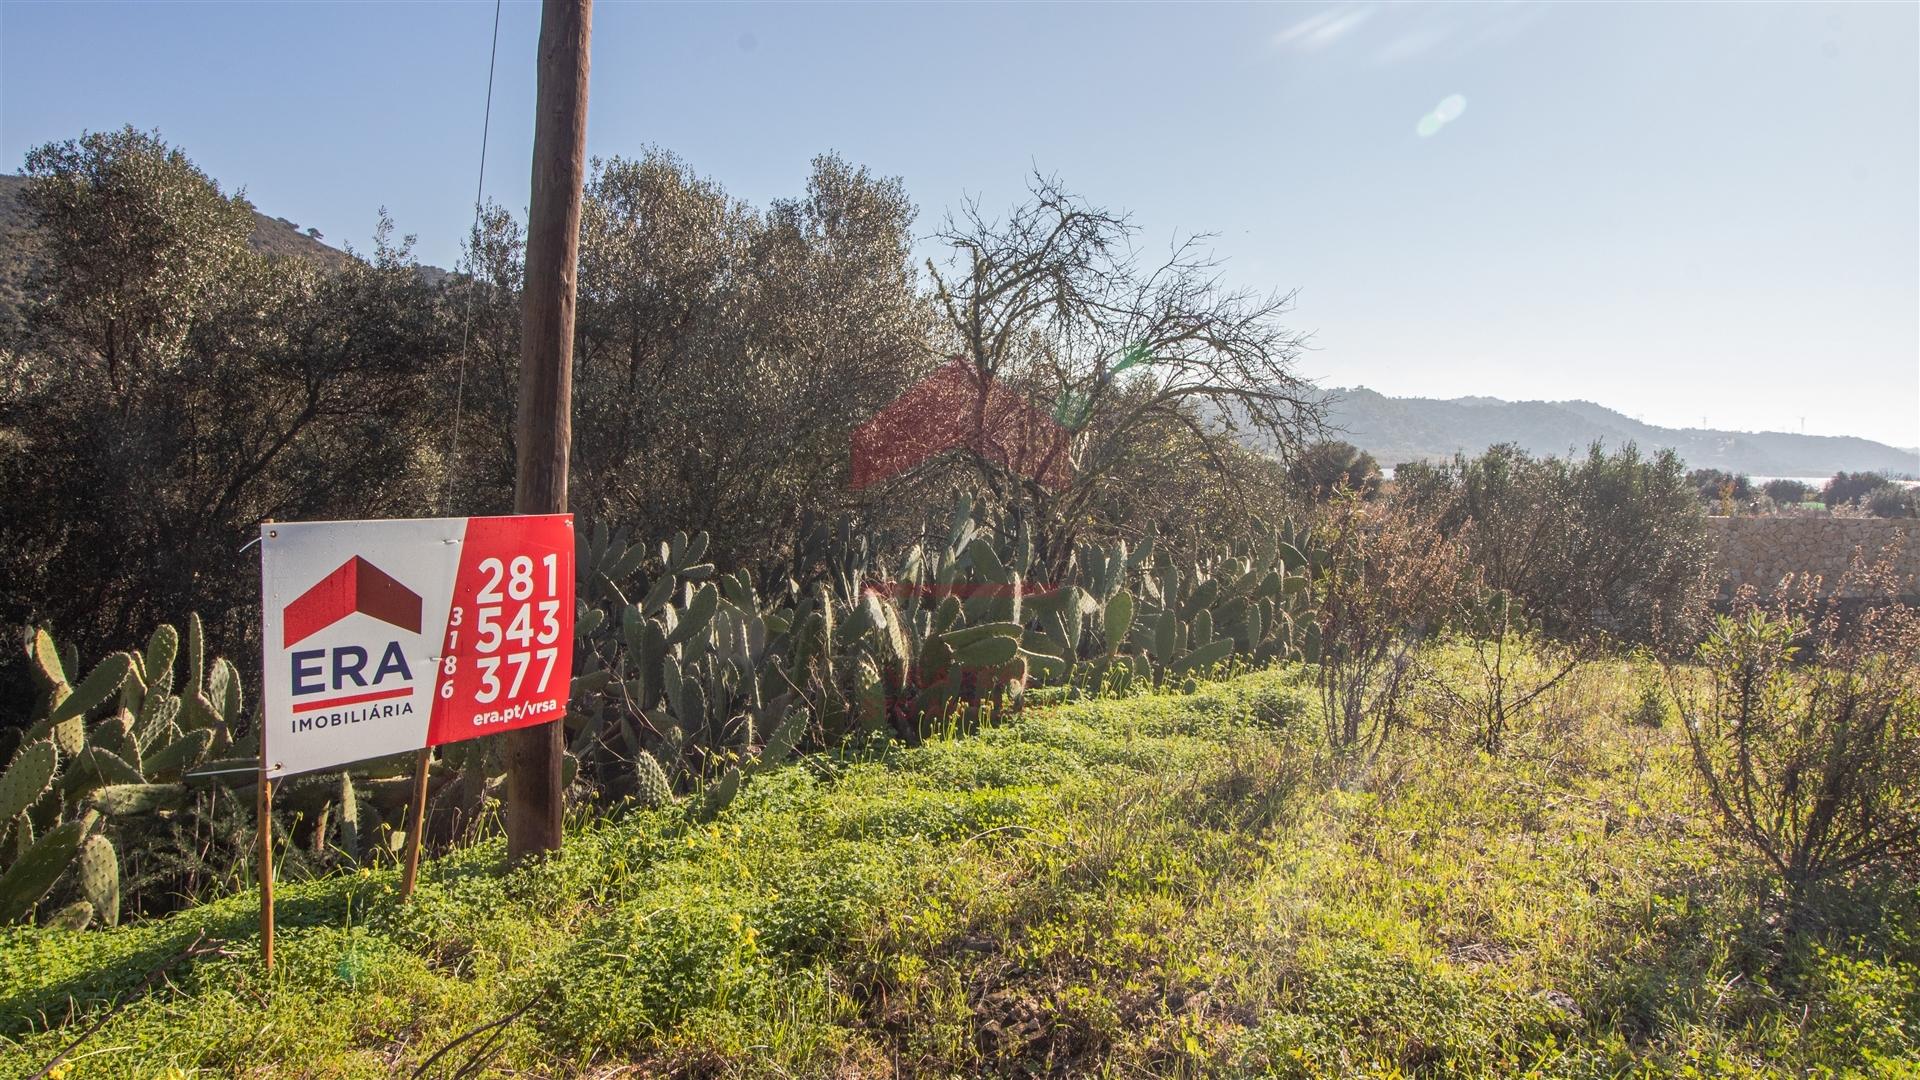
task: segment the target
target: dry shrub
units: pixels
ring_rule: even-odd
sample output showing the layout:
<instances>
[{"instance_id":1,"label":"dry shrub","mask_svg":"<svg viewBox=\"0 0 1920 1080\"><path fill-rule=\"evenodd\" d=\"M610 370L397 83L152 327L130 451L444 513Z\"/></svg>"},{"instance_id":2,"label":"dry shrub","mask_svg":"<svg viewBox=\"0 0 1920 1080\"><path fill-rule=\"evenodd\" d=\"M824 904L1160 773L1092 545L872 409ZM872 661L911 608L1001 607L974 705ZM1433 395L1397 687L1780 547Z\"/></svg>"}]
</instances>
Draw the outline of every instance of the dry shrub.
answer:
<instances>
[{"instance_id":1,"label":"dry shrub","mask_svg":"<svg viewBox=\"0 0 1920 1080\"><path fill-rule=\"evenodd\" d=\"M1464 559L1458 546L1440 535L1432 521L1401 505L1367 503L1351 494L1334 502L1325 519L1327 567L1321 581L1318 619L1321 647L1318 687L1323 700L1328 744L1336 752L1376 749L1404 719L1404 708L1419 670L1413 653L1419 644L1438 630L1462 580Z\"/></svg>"},{"instance_id":2,"label":"dry shrub","mask_svg":"<svg viewBox=\"0 0 1920 1080\"><path fill-rule=\"evenodd\" d=\"M1859 553L1841 581L1841 595L1875 597L1859 604L1821 601L1816 580L1786 583L1765 602L1749 590L1737 599L1734 614L1719 617L1696 653L1699 671L1668 668L1699 774L1727 832L1757 853L1778 877L1790 915L1802 915L1814 887L1852 872L1920 856L1920 611L1898 600L1894 545L1871 564Z\"/></svg>"}]
</instances>

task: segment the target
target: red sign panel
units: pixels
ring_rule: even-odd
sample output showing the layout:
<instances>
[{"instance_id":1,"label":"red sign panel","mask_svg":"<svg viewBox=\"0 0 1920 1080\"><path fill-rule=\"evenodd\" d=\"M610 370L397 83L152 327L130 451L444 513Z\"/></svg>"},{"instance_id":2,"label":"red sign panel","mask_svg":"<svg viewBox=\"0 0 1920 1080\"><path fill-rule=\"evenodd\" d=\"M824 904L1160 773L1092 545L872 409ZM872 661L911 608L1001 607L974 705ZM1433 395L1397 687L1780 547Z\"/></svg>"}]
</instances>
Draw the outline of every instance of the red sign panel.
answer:
<instances>
[{"instance_id":1,"label":"red sign panel","mask_svg":"<svg viewBox=\"0 0 1920 1080\"><path fill-rule=\"evenodd\" d=\"M437 745L560 719L565 710L571 676L574 608L574 547L572 530L551 518L471 518L462 549L446 631L427 745Z\"/></svg>"}]
</instances>

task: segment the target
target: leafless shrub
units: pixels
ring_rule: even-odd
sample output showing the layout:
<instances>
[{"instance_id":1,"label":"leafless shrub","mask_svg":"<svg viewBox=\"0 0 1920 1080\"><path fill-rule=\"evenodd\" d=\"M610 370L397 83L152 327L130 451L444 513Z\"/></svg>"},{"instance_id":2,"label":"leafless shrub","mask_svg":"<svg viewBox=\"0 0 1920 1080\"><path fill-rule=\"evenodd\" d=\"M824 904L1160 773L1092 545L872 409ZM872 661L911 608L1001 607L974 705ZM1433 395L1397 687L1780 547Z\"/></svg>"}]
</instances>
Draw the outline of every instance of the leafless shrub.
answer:
<instances>
[{"instance_id":1,"label":"leafless shrub","mask_svg":"<svg viewBox=\"0 0 1920 1080\"><path fill-rule=\"evenodd\" d=\"M1467 670L1435 681L1435 690L1448 716L1459 726L1471 728L1474 742L1489 753L1499 753L1520 716L1605 649L1605 639L1593 635L1569 641L1546 635L1520 599L1476 580L1471 588L1462 590L1451 621L1465 649Z\"/></svg>"},{"instance_id":2,"label":"leafless shrub","mask_svg":"<svg viewBox=\"0 0 1920 1080\"><path fill-rule=\"evenodd\" d=\"M1764 602L1750 590L1738 597L1734 614L1719 617L1696 653L1697 670L1670 665L1667 672L1687 727L1694 763L1727 832L1760 856L1778 877L1791 921L1802 915L1814 886L1860 869L1920 856L1920 611L1898 600L1897 542L1870 562L1860 553L1840 582L1842 594L1877 598L1858 605L1819 601L1818 581L1787 582Z\"/></svg>"}]
</instances>

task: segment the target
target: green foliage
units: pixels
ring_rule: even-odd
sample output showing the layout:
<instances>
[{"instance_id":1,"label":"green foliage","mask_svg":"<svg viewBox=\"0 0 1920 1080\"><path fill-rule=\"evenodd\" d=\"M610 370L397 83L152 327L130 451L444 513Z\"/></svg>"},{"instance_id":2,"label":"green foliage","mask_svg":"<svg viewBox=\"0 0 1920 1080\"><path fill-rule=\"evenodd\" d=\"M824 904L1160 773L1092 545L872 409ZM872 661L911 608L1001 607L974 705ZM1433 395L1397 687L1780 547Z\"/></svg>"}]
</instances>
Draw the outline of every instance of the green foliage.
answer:
<instances>
[{"instance_id":1,"label":"green foliage","mask_svg":"<svg viewBox=\"0 0 1920 1080\"><path fill-rule=\"evenodd\" d=\"M1829 510L1867 500L1876 492L1890 485L1890 479L1883 474L1872 472L1841 472L1836 473L1823 487L1819 497Z\"/></svg>"},{"instance_id":2,"label":"green foliage","mask_svg":"<svg viewBox=\"0 0 1920 1080\"><path fill-rule=\"evenodd\" d=\"M219 640L242 642L257 629L257 575L242 548L264 517L330 519L411 515L430 503L458 342L451 299L426 280L383 225L370 255L320 261L255 253L248 244L256 217L243 195L227 193L159 135L126 128L45 145L27 154L23 195L41 264L25 331L8 345L11 373L0 394L9 437L0 441L0 620L54 624L91 657L120 646L128 628L177 621L189 610L210 613ZM164 668L177 640L151 642L150 666Z\"/></svg>"},{"instance_id":3,"label":"green foliage","mask_svg":"<svg viewBox=\"0 0 1920 1080\"><path fill-rule=\"evenodd\" d=\"M1911 486L1897 482L1882 473L1864 472L1840 472L1830 479L1819 493L1819 498L1829 510L1853 508L1881 518L1908 518L1920 516L1920 497Z\"/></svg>"},{"instance_id":4,"label":"green foliage","mask_svg":"<svg viewBox=\"0 0 1920 1080\"><path fill-rule=\"evenodd\" d=\"M38 147L26 155L24 202L39 224L52 263L44 277L55 293L47 317L121 368L121 377L144 365L165 362L184 340L202 303L219 293L214 284L244 255L254 220L251 206L242 195L227 196L179 151L154 134L129 127Z\"/></svg>"},{"instance_id":5,"label":"green foliage","mask_svg":"<svg viewBox=\"0 0 1920 1080\"><path fill-rule=\"evenodd\" d=\"M582 211L576 331L580 356L623 356L620 365L582 363L575 375L571 504L634 536L662 537L677 529L704 530L713 542L708 557L731 567L774 563L792 540L791 522L802 512L844 518L861 502L844 483L848 428L881 409L922 373L909 358L924 355L929 310L915 288L913 207L900 183L827 153L813 160L803 192L752 208L669 152L655 150L597 161L586 185ZM497 472L490 499L511 498L518 251L496 261L498 288L490 290L500 328L488 344L504 376L468 402L487 422L471 461ZM660 453L692 441L725 449L719 454Z\"/></svg>"},{"instance_id":6,"label":"green foliage","mask_svg":"<svg viewBox=\"0 0 1920 1080\"><path fill-rule=\"evenodd\" d=\"M1750 477L1717 469L1707 468L1690 470L1684 480L1695 492L1702 504L1715 514L1729 515L1737 512L1751 502L1755 493Z\"/></svg>"},{"instance_id":7,"label":"green foliage","mask_svg":"<svg viewBox=\"0 0 1920 1080\"><path fill-rule=\"evenodd\" d=\"M1815 499L1819 493L1817 489L1801 481L1785 478L1776 478L1766 482L1761 489L1764 494L1778 506L1797 506Z\"/></svg>"},{"instance_id":8,"label":"green foliage","mask_svg":"<svg viewBox=\"0 0 1920 1080\"><path fill-rule=\"evenodd\" d=\"M1633 724L1649 728L1662 728L1674 717L1675 713L1671 692L1662 681L1649 672L1640 676L1638 689L1627 718Z\"/></svg>"},{"instance_id":9,"label":"green foliage","mask_svg":"<svg viewBox=\"0 0 1920 1080\"><path fill-rule=\"evenodd\" d=\"M970 731L1020 705L1029 687L1056 685L1084 694L1125 694L1203 674L1309 655L1316 636L1303 537L1270 528L1231 552L1185 565L1155 551L1154 544L1086 546L1066 562L1067 580L1040 583L1033 545L1023 533L997 537L965 499L923 531L924 540L885 554L848 532L814 531L800 557L800 570L763 596L747 573L714 575L705 534L678 534L658 546L657 557L605 526L582 531L576 564L584 610L578 620L571 745L596 787L655 806L664 801L641 757L657 762L671 785L718 795L728 790L730 769L749 777L795 752L890 736L913 744L938 732Z\"/></svg>"},{"instance_id":10,"label":"green foliage","mask_svg":"<svg viewBox=\"0 0 1920 1080\"><path fill-rule=\"evenodd\" d=\"M1478 458L1458 457L1449 465L1412 465L1396 472L1396 492L1417 510L1436 521L1442 534L1459 539L1487 591L1516 599L1545 634L1570 642L1590 643L1598 639L1634 644L1688 640L1704 596L1710 563L1703 510L1676 456L1667 450L1647 459L1632 445L1610 453L1597 444L1578 459L1533 458L1513 446L1496 446Z\"/></svg>"},{"instance_id":11,"label":"green foliage","mask_svg":"<svg viewBox=\"0 0 1920 1080\"><path fill-rule=\"evenodd\" d=\"M675 788L700 792L687 809L695 820L711 819L733 801L748 781L799 752L971 731L1019 709L1029 686L1058 686L1075 696L1126 695L1316 653L1318 635L1309 576L1318 553L1303 535L1268 529L1241 547L1198 562L1176 561L1152 545L1087 546L1066 563L1071 582L1034 584L1034 549L1024 536L995 537L964 500L937 531L945 544L914 544L892 560L846 538L819 541L810 575L780 583L765 599L749 574L717 574L705 534L675 534L654 552L602 527L581 531L576 655L567 782L650 808L671 803ZM242 699L239 673L225 660L208 661L205 630L190 617L184 635L163 624L140 651L112 653L71 685L72 662L41 629L27 632L25 653L44 684L38 711L0 785L8 860L25 858L48 830L81 811L105 815L100 852L118 852L115 888L76 876L64 891L39 890L28 905L79 895L91 902L94 923L247 885L253 862L245 834L253 737L236 738ZM275 803L288 844L280 859L285 877L388 861L401 839L410 764L397 758L281 784ZM430 763L428 832L437 845L485 827L502 785L497 757L486 745L450 747Z\"/></svg>"},{"instance_id":12,"label":"green foliage","mask_svg":"<svg viewBox=\"0 0 1920 1080\"><path fill-rule=\"evenodd\" d=\"M1303 448L1288 465L1288 477L1292 484L1314 502L1325 502L1346 491L1367 500L1378 494L1381 486L1381 471L1377 460L1370 454L1345 441L1327 440Z\"/></svg>"},{"instance_id":13,"label":"green foliage","mask_svg":"<svg viewBox=\"0 0 1920 1080\"><path fill-rule=\"evenodd\" d=\"M1884 518L1911 518L1920 517L1920 493L1913 488L1896 484L1888 484L1873 491L1866 499L1867 510L1872 516Z\"/></svg>"},{"instance_id":14,"label":"green foliage","mask_svg":"<svg viewBox=\"0 0 1920 1080\"><path fill-rule=\"evenodd\" d=\"M126 630L205 612L217 641L244 642L255 629L244 545L261 519L351 519L510 509L523 238L510 212L485 207L456 274L418 266L389 221L378 223L369 252L250 247L253 210L156 134L123 129L45 145L27 156L24 207L46 263L0 399L11 437L0 441L0 621L54 624L93 657L125 644ZM582 209L570 499L633 537L704 530L715 566L769 568L797 547L811 520L848 520L867 533L911 528L921 508L961 487L1028 525L1046 577L1058 577L1083 542L1107 545L1157 526L1190 559L1255 510L1278 513L1279 465L1203 415L1219 405L1285 450L1316 413L1292 365L1301 338L1278 324L1282 306L1224 288L1192 261L1174 264L1182 288L1120 289L1137 268L1112 263L1103 242L1029 254L1060 258L1058 283L1151 309L1082 328L1102 342L1071 374L1050 370L1028 336L994 334L1010 353L985 364L1042 412L1073 402L1072 495L1012 491L961 455L868 491L849 491L844 475L848 428L882 410L951 348L941 312L1008 303L1013 293L961 290L950 309L923 290L912 204L901 184L827 154L815 160L803 193L756 210L665 151L596 162ZM1115 242L1130 230L1122 218L1095 213L1074 220ZM1032 221L1078 201L1056 189L1020 210ZM1176 386L1149 392L1156 366L1186 371ZM700 440L718 453L661 453ZM1035 308L1000 313L1026 323ZM466 417L450 441L447 417Z\"/></svg>"},{"instance_id":15,"label":"green foliage","mask_svg":"<svg viewBox=\"0 0 1920 1080\"><path fill-rule=\"evenodd\" d=\"M1449 651L1446 670L1424 672L1423 689L1430 692L1433 716L1489 754L1501 752L1517 729L1538 714L1537 706L1573 678L1581 667L1605 655L1601 640L1586 638L1570 642L1549 635L1521 600L1474 581L1461 595L1448 622L1455 649Z\"/></svg>"},{"instance_id":16,"label":"green foliage","mask_svg":"<svg viewBox=\"0 0 1920 1080\"><path fill-rule=\"evenodd\" d=\"M1544 999L1508 988L1486 985L1454 965L1425 963L1378 943L1364 940L1334 943L1312 959L1306 976L1287 988L1282 1006L1246 1035L1237 1052L1272 1076L1307 1077L1341 1074L1357 1064L1357 1075L1397 1075L1405 1062L1444 1064L1439 1075L1485 1075L1531 1063L1535 1075L1551 1075L1538 1066L1552 1055L1557 1035L1568 1034L1567 1016ZM1355 1047L1367 1047L1359 1062L1353 1061Z\"/></svg>"},{"instance_id":17,"label":"green foliage","mask_svg":"<svg viewBox=\"0 0 1920 1080\"><path fill-rule=\"evenodd\" d=\"M1405 710L1421 671L1415 660L1416 650L1451 619L1463 588L1463 555L1457 543L1440 535L1430 522L1394 503L1367 504L1351 493L1330 506L1320 525L1322 547L1314 553L1325 569L1313 583L1318 603L1319 661L1317 680L1325 716L1327 743L1335 752L1373 751L1406 719Z\"/></svg>"}]
</instances>

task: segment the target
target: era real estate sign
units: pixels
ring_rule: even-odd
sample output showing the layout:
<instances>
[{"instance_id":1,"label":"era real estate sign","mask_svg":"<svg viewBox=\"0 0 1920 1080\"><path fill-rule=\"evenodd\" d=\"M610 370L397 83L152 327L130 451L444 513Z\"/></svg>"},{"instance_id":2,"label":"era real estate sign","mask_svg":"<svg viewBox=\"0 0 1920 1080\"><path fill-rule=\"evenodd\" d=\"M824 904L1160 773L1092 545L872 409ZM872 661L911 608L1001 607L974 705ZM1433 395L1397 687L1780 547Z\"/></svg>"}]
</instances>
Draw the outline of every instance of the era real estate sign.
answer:
<instances>
[{"instance_id":1,"label":"era real estate sign","mask_svg":"<svg viewBox=\"0 0 1920 1080\"><path fill-rule=\"evenodd\" d=\"M264 723L262 749L269 776L294 774L559 720L566 709L572 666L575 545L571 515L262 524Z\"/></svg>"}]
</instances>

